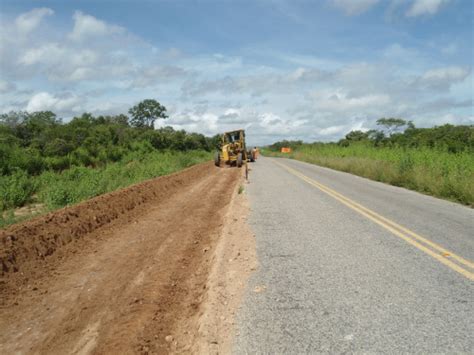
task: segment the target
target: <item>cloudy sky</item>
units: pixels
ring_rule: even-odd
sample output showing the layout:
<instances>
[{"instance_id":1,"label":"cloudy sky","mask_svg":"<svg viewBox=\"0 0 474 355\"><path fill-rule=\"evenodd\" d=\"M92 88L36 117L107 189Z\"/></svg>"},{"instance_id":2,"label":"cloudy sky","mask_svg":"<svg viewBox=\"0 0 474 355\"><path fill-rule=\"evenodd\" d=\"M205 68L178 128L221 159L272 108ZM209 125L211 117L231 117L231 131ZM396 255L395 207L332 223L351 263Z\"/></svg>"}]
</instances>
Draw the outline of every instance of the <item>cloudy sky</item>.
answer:
<instances>
[{"instance_id":1,"label":"cloudy sky","mask_svg":"<svg viewBox=\"0 0 474 355\"><path fill-rule=\"evenodd\" d=\"M265 144L282 138L326 141L338 139L352 129L370 129L379 117L400 117L412 120L418 127L445 124L474 124L473 103L473 2L469 0L203 0L75 1L1 0L0 8L0 112L51 110L66 120L85 112L100 114L124 113L134 104L145 98L157 99L169 109L170 117L165 124L210 135L232 128L246 128L252 144Z\"/></svg>"}]
</instances>

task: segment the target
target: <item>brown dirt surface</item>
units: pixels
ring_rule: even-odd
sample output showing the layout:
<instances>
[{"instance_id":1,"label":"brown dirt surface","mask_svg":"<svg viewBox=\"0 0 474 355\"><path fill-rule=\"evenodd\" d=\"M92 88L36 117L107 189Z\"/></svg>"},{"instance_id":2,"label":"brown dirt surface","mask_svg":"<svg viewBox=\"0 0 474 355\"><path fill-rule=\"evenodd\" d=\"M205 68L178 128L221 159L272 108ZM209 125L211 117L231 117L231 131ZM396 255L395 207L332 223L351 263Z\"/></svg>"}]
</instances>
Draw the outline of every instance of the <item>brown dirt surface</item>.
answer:
<instances>
[{"instance_id":1,"label":"brown dirt surface","mask_svg":"<svg viewBox=\"0 0 474 355\"><path fill-rule=\"evenodd\" d=\"M246 183L242 182L243 191L234 193L229 209L230 213L226 215L223 228L214 256L212 267L208 281L206 298L202 305L202 314L199 320L199 335L198 340L193 347L193 353L200 354L230 354L234 336L238 329L235 323L235 316L241 303L250 274L257 269L256 245L255 236L247 223L247 219L249 211L249 206L244 187Z\"/></svg>"},{"instance_id":2,"label":"brown dirt surface","mask_svg":"<svg viewBox=\"0 0 474 355\"><path fill-rule=\"evenodd\" d=\"M181 172L141 183L0 231L0 259L2 268L0 282L0 354L21 353L76 354L99 353L156 353L191 352L199 336L199 320L205 309L203 303L207 298L208 279L231 202L241 178L242 169L219 169L208 163L189 168Z\"/></svg>"}]
</instances>

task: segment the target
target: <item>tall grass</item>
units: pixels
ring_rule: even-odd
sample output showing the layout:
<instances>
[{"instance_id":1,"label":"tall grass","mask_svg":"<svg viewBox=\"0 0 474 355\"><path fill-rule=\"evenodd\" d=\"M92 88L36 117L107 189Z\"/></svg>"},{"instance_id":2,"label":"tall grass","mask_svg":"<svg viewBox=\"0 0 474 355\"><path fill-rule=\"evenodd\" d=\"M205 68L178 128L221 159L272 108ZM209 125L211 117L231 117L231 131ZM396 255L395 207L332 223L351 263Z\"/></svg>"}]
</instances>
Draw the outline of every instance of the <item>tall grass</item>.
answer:
<instances>
[{"instance_id":1,"label":"tall grass","mask_svg":"<svg viewBox=\"0 0 474 355\"><path fill-rule=\"evenodd\" d=\"M401 148L375 147L364 144L352 144L347 147L342 147L335 144L304 144L300 146L290 154L283 154L266 150L262 151L265 155L276 156L283 156L334 169L347 172L367 178L418 191L435 196L459 202L467 205L474 206L474 155L468 152L452 153L426 148Z\"/></svg>"},{"instance_id":2,"label":"tall grass","mask_svg":"<svg viewBox=\"0 0 474 355\"><path fill-rule=\"evenodd\" d=\"M49 211L77 203L86 199L152 178L172 173L198 163L212 159L212 153L204 151L194 151L180 152L170 151L160 152L154 151L149 153L135 152L128 155L119 162L111 163L99 168L76 166L61 172L47 171L38 176L29 176L23 171L7 176L0 176L0 228L26 218L25 216L15 217L12 208L33 201L44 205L43 212Z\"/></svg>"}]
</instances>

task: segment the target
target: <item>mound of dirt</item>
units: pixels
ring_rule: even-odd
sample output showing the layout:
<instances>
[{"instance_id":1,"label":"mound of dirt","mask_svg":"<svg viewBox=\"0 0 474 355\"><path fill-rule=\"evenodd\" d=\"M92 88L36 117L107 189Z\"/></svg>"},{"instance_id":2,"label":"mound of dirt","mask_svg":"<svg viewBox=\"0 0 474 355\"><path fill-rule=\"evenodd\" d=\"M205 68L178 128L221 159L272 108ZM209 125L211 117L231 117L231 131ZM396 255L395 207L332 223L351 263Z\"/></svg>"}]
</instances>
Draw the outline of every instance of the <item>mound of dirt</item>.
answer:
<instances>
[{"instance_id":1,"label":"mound of dirt","mask_svg":"<svg viewBox=\"0 0 474 355\"><path fill-rule=\"evenodd\" d=\"M59 249L75 240L79 239L108 224L129 214L132 210L143 209L147 204L164 200L181 187L200 179L212 169L212 163L203 163L189 168L177 173L146 181L126 188L102 195L71 207L67 207L29 221L15 225L0 231L0 254L1 276L7 279L18 278L20 282L35 276L37 270L45 264L47 259ZM0 282L0 289L6 281Z\"/></svg>"},{"instance_id":2,"label":"mound of dirt","mask_svg":"<svg viewBox=\"0 0 474 355\"><path fill-rule=\"evenodd\" d=\"M133 353L152 354L192 352L200 337L200 320L203 314L223 309L210 302L215 296L207 296L209 287L215 288L215 277L209 278L213 265L228 254L219 257L228 244L219 244L223 237L236 244L239 239L230 239L223 230L235 208L228 209L242 177L242 169L230 168L218 169L210 163L196 166L172 175L152 180L121 190L10 228L1 232L0 254L3 268L0 284L0 354L20 353L77 354L102 353ZM229 248L232 255L243 249Z\"/></svg>"}]
</instances>

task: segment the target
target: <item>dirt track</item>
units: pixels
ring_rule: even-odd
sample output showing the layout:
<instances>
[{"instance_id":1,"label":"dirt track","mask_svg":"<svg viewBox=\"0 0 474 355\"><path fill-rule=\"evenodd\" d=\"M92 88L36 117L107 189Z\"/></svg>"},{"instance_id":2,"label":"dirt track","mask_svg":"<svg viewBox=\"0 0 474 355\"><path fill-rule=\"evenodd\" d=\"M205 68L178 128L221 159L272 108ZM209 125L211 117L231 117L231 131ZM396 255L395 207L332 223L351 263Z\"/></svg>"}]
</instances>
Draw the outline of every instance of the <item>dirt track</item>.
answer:
<instances>
[{"instance_id":1,"label":"dirt track","mask_svg":"<svg viewBox=\"0 0 474 355\"><path fill-rule=\"evenodd\" d=\"M0 232L0 258L3 272L0 281L1 302L0 307L0 353L163 353L190 350L196 340L198 323L214 251L224 222L226 212L241 177L239 169L218 169L209 164L202 164L173 175L152 180L120 191L114 192Z\"/></svg>"}]
</instances>

